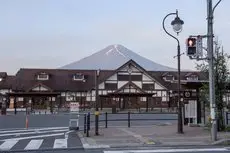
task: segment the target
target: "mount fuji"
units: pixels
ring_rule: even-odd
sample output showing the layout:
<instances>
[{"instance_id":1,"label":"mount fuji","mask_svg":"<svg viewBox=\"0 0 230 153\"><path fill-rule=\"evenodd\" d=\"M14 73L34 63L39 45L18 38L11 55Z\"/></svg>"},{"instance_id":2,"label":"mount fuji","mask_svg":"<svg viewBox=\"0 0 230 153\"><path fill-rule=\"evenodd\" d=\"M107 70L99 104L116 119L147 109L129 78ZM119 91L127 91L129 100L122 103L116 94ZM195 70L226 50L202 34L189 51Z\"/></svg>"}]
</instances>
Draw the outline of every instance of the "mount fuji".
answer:
<instances>
[{"instance_id":1,"label":"mount fuji","mask_svg":"<svg viewBox=\"0 0 230 153\"><path fill-rule=\"evenodd\" d=\"M132 51L121 45L111 45L87 57L75 62L66 65L60 68L63 69L79 69L94 70L98 69L107 70L114 70L118 68L131 59L136 62L145 69L149 71L177 71L177 69L165 66L154 62L148 59L143 57Z\"/></svg>"}]
</instances>

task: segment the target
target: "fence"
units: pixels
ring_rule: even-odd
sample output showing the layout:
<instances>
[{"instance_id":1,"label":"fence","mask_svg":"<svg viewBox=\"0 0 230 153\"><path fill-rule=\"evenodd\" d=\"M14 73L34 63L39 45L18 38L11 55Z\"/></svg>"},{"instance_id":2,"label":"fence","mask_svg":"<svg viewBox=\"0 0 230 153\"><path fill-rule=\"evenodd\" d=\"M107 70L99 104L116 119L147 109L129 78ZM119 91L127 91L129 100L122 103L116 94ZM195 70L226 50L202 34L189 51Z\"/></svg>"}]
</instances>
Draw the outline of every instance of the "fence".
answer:
<instances>
[{"instance_id":1,"label":"fence","mask_svg":"<svg viewBox=\"0 0 230 153\"><path fill-rule=\"evenodd\" d=\"M105 112L99 115L99 123L97 124L103 124L99 127L102 128L108 128L109 126L109 123L113 123L117 122L120 126L123 122L123 126L127 126L129 129L132 125L132 123L136 122L140 123L142 121L146 121L144 122L151 121L168 121L172 122L173 121L177 121L177 113L166 113L168 112L162 113L130 113L132 112L114 114ZM94 116L95 118L94 114L93 114L87 113L89 114L84 114L84 132L88 138L89 134L89 132L91 125L91 123L95 123ZM111 125L110 126L111 127L115 126L113 125L115 124ZM142 122L141 125L143 124ZM155 115L155 119L154 117Z\"/></svg>"}]
</instances>

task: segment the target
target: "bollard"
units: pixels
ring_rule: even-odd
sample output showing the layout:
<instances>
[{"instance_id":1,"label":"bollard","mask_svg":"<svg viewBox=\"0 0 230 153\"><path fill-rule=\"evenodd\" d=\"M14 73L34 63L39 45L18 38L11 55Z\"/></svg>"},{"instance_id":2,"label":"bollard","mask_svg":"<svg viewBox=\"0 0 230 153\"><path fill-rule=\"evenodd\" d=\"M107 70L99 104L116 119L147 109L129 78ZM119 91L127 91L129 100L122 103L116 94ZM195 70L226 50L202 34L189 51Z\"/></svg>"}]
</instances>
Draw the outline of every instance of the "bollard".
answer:
<instances>
[{"instance_id":1,"label":"bollard","mask_svg":"<svg viewBox=\"0 0 230 153\"><path fill-rule=\"evenodd\" d=\"M108 113L106 111L105 116L105 128L107 128L108 122L108 118L107 120Z\"/></svg>"},{"instance_id":2,"label":"bollard","mask_svg":"<svg viewBox=\"0 0 230 153\"><path fill-rule=\"evenodd\" d=\"M226 125L228 125L228 112L226 112Z\"/></svg>"},{"instance_id":3,"label":"bollard","mask_svg":"<svg viewBox=\"0 0 230 153\"><path fill-rule=\"evenodd\" d=\"M28 128L28 116L26 114L26 121L25 126L27 130Z\"/></svg>"},{"instance_id":4,"label":"bollard","mask_svg":"<svg viewBox=\"0 0 230 153\"><path fill-rule=\"evenodd\" d=\"M87 116L88 115L84 114L84 135L86 132L87 127L86 129L87 123Z\"/></svg>"},{"instance_id":5,"label":"bollard","mask_svg":"<svg viewBox=\"0 0 230 153\"><path fill-rule=\"evenodd\" d=\"M87 119L87 127L86 136L89 137L90 123L90 114L88 112Z\"/></svg>"},{"instance_id":6,"label":"bollard","mask_svg":"<svg viewBox=\"0 0 230 153\"><path fill-rule=\"evenodd\" d=\"M88 118L89 122L88 120L89 124L89 131L91 129L90 124L90 112L88 112Z\"/></svg>"},{"instance_id":7,"label":"bollard","mask_svg":"<svg viewBox=\"0 0 230 153\"><path fill-rule=\"evenodd\" d=\"M130 112L128 112L128 126L130 129Z\"/></svg>"}]
</instances>

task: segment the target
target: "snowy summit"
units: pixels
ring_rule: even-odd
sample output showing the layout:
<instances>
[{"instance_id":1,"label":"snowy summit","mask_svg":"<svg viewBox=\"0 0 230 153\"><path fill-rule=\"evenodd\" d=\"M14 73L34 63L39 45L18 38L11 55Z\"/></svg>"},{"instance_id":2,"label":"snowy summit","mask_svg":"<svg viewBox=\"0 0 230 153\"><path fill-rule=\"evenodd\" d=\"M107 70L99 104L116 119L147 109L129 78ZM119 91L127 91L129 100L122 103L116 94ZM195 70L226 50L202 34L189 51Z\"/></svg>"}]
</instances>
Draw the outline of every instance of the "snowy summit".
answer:
<instances>
[{"instance_id":1,"label":"snowy summit","mask_svg":"<svg viewBox=\"0 0 230 153\"><path fill-rule=\"evenodd\" d=\"M154 62L137 54L134 52L121 45L111 45L87 57L80 60L61 67L61 69L86 69L92 70L96 69L109 70L113 70L118 68L131 59L138 63L141 66L145 69L149 71L175 71L178 69L168 67Z\"/></svg>"}]
</instances>

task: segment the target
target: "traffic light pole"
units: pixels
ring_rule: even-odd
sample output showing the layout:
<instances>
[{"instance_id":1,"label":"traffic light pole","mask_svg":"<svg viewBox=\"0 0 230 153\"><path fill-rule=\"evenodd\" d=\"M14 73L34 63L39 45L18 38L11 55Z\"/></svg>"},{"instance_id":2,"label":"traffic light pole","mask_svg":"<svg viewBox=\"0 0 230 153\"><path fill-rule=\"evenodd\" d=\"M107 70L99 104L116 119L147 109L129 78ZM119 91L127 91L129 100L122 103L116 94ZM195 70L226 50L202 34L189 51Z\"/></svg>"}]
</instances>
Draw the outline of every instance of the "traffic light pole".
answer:
<instances>
[{"instance_id":1,"label":"traffic light pole","mask_svg":"<svg viewBox=\"0 0 230 153\"><path fill-rule=\"evenodd\" d=\"M201 58L198 56L192 57L194 56L187 55L191 58L189 59L204 60L208 60L209 68L209 94L210 106L211 124L212 125L211 129L211 133L212 141L216 141L217 139L217 124L216 111L215 92L214 72L214 65L213 46L213 36L214 38L213 29L213 16L215 9L221 1L221 0L218 1L214 7L212 7L212 0L207 0L207 35L205 36L200 36L203 38L207 37L207 57L205 58ZM199 37L197 36L189 36L192 37ZM203 49L204 48L201 46L199 46L203 48L200 49Z\"/></svg>"},{"instance_id":2,"label":"traffic light pole","mask_svg":"<svg viewBox=\"0 0 230 153\"><path fill-rule=\"evenodd\" d=\"M217 139L217 129L216 114L215 93L214 73L214 68L213 59L214 61L213 52L213 13L212 4L212 0L207 0L207 18L208 22L207 23L208 31L207 35L208 53L209 73L209 92L210 102L211 120L212 125L211 129L211 133L212 141L216 141Z\"/></svg>"}]
</instances>

